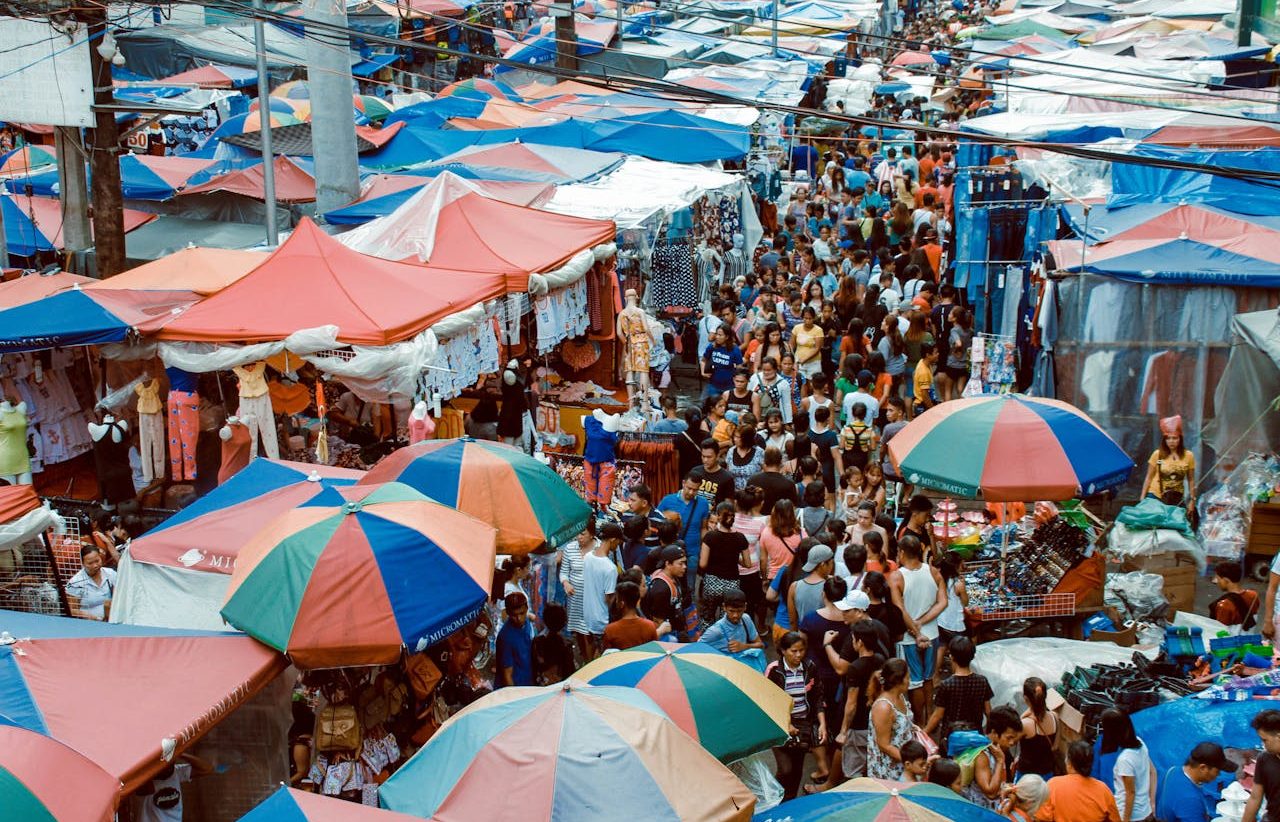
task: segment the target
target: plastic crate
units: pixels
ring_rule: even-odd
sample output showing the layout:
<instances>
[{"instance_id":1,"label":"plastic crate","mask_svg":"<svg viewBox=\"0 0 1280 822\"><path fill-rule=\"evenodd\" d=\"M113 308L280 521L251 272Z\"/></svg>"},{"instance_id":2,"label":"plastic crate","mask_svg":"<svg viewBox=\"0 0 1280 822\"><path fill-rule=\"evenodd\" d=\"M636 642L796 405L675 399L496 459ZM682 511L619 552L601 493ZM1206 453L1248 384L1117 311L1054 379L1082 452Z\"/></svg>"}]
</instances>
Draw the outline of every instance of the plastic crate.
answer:
<instances>
[{"instance_id":1,"label":"plastic crate","mask_svg":"<svg viewBox=\"0 0 1280 822\"><path fill-rule=\"evenodd\" d=\"M975 614L977 619L983 622L1019 619L1030 619L1074 615L1076 607L1076 593L1050 593L1048 594L1024 595L1002 598L994 603L979 606Z\"/></svg>"}]
</instances>

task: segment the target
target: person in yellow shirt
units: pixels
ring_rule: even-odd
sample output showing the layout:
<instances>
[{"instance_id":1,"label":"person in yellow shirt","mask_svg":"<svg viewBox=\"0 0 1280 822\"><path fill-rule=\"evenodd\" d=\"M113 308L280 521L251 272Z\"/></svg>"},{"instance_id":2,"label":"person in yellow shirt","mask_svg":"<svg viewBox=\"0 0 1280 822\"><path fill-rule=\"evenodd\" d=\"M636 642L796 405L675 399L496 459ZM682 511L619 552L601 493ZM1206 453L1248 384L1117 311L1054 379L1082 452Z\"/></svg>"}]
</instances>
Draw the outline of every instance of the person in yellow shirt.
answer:
<instances>
[{"instance_id":1,"label":"person in yellow shirt","mask_svg":"<svg viewBox=\"0 0 1280 822\"><path fill-rule=\"evenodd\" d=\"M931 342L924 342L921 347L921 357L916 367L913 378L914 393L913 414L918 415L937 404L937 397L934 387L934 375L939 356L937 346Z\"/></svg>"},{"instance_id":2,"label":"person in yellow shirt","mask_svg":"<svg viewBox=\"0 0 1280 822\"><path fill-rule=\"evenodd\" d=\"M822 343L825 335L824 329L816 324L817 313L813 307L806 305L801 312L802 322L792 330L792 343L798 370L809 378L820 372L822 367L820 355Z\"/></svg>"},{"instance_id":3,"label":"person in yellow shirt","mask_svg":"<svg viewBox=\"0 0 1280 822\"><path fill-rule=\"evenodd\" d=\"M1171 505L1184 504L1190 516L1195 510L1195 458L1193 453L1185 448L1182 430L1182 420L1179 415L1160 420L1161 442L1159 448L1152 453L1148 462L1149 467L1142 491L1142 496L1152 495Z\"/></svg>"}]
</instances>

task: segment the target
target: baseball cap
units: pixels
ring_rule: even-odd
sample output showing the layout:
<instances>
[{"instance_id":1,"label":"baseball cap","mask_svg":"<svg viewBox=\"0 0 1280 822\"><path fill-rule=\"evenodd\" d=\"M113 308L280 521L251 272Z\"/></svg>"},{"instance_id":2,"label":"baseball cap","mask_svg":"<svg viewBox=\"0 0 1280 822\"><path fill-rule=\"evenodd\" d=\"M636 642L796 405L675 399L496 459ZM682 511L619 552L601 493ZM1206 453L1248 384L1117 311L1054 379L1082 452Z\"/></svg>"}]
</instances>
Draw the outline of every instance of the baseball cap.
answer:
<instances>
[{"instance_id":1,"label":"baseball cap","mask_svg":"<svg viewBox=\"0 0 1280 822\"><path fill-rule=\"evenodd\" d=\"M868 596L863 590L854 590L849 592L846 596L835 604L836 608L841 611L858 610L867 610L871 604Z\"/></svg>"},{"instance_id":2,"label":"baseball cap","mask_svg":"<svg viewBox=\"0 0 1280 822\"><path fill-rule=\"evenodd\" d=\"M875 378L874 374L869 369L863 369L857 373L857 382L860 384L873 382Z\"/></svg>"},{"instance_id":3,"label":"baseball cap","mask_svg":"<svg viewBox=\"0 0 1280 822\"><path fill-rule=\"evenodd\" d=\"M1188 758L1189 763L1209 766L1230 773L1236 772L1238 766L1226 757L1222 747L1215 743L1206 741L1198 744L1193 748Z\"/></svg>"},{"instance_id":4,"label":"baseball cap","mask_svg":"<svg viewBox=\"0 0 1280 822\"><path fill-rule=\"evenodd\" d=\"M811 572L824 562L833 560L834 555L831 549L824 545L820 545L813 548L808 555L807 560L803 567L804 572Z\"/></svg>"},{"instance_id":5,"label":"baseball cap","mask_svg":"<svg viewBox=\"0 0 1280 822\"><path fill-rule=\"evenodd\" d=\"M675 562L685 557L685 551L677 545L670 545L663 548L660 554L660 558L663 563L668 563Z\"/></svg>"}]
</instances>

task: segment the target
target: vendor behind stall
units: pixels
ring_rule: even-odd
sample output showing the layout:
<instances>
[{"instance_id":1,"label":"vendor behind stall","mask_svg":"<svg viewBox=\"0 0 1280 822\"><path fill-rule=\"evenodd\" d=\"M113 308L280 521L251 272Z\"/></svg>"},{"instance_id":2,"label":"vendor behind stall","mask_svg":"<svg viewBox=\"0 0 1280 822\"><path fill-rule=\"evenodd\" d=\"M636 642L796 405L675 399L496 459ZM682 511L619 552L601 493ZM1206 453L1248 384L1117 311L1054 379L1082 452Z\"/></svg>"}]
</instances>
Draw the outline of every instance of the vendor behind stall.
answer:
<instances>
[{"instance_id":1,"label":"vendor behind stall","mask_svg":"<svg viewBox=\"0 0 1280 822\"><path fill-rule=\"evenodd\" d=\"M1148 462L1149 467L1142 491L1142 496L1151 495L1171 505L1185 505L1190 518L1195 510L1195 456L1185 446L1180 415L1160 420L1161 444L1151 455Z\"/></svg>"}]
</instances>

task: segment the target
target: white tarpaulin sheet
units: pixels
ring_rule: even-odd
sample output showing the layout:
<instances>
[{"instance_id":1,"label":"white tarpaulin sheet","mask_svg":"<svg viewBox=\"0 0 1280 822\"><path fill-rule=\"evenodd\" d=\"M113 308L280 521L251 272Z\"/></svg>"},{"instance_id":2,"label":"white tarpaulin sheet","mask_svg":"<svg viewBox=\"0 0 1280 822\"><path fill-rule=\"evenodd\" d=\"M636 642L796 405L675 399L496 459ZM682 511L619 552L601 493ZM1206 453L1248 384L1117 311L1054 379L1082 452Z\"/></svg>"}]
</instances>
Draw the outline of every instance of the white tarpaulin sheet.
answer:
<instances>
[{"instance_id":1,"label":"white tarpaulin sheet","mask_svg":"<svg viewBox=\"0 0 1280 822\"><path fill-rule=\"evenodd\" d=\"M683 165L629 156L620 167L604 177L589 182L559 186L551 200L542 206L544 210L581 217L614 220L620 230L637 227L655 214L673 212L689 206L708 192L731 189L742 184L740 176L695 165Z\"/></svg>"},{"instance_id":2,"label":"white tarpaulin sheet","mask_svg":"<svg viewBox=\"0 0 1280 822\"><path fill-rule=\"evenodd\" d=\"M185 569L133 561L126 550L122 555L117 571L118 579L110 614L110 622L181 629L214 630L234 630L223 621L219 612L232 576L225 574Z\"/></svg>"},{"instance_id":3,"label":"white tarpaulin sheet","mask_svg":"<svg viewBox=\"0 0 1280 822\"><path fill-rule=\"evenodd\" d=\"M978 646L972 669L988 679L994 694L990 702L993 706L1016 705L1023 709L1022 687L1026 678L1036 675L1051 686L1060 681L1063 674L1078 666L1087 667L1096 664L1116 664L1131 662L1135 648L1122 648L1110 642L1089 642L1048 637L1044 638L1015 638L986 643Z\"/></svg>"}]
</instances>

